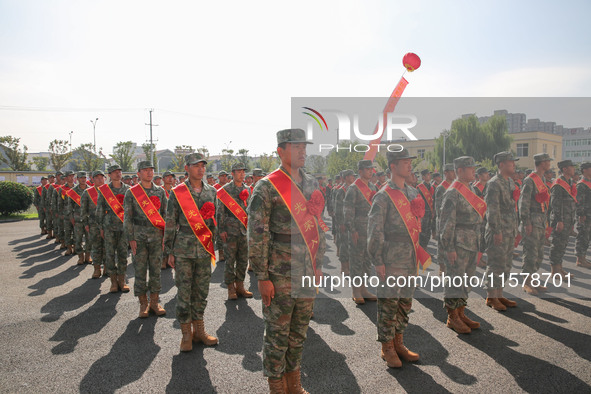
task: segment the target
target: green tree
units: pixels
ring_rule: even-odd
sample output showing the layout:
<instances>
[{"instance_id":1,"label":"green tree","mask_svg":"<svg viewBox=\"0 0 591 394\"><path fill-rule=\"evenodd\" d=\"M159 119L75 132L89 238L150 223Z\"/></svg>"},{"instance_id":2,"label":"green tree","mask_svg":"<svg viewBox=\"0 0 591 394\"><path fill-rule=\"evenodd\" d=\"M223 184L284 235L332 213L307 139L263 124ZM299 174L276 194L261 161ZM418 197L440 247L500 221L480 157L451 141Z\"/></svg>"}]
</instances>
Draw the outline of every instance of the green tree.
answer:
<instances>
[{"instance_id":1,"label":"green tree","mask_svg":"<svg viewBox=\"0 0 591 394\"><path fill-rule=\"evenodd\" d=\"M271 154L263 153L258 159L255 163L255 167L262 169L264 173L269 173L273 171L278 168L280 162L276 152L272 152Z\"/></svg>"},{"instance_id":2,"label":"green tree","mask_svg":"<svg viewBox=\"0 0 591 394\"><path fill-rule=\"evenodd\" d=\"M336 148L329 152L327 159L327 172L330 177L334 177L342 171L348 169L357 170L357 163L364 158L364 152L357 152L341 149L337 152ZM345 146L354 146L358 142L342 141L340 145Z\"/></svg>"},{"instance_id":3,"label":"green tree","mask_svg":"<svg viewBox=\"0 0 591 394\"><path fill-rule=\"evenodd\" d=\"M55 171L60 171L67 163L71 158L72 154L69 150L69 145L68 141L55 139L49 143L50 158L51 164Z\"/></svg>"},{"instance_id":4,"label":"green tree","mask_svg":"<svg viewBox=\"0 0 591 394\"><path fill-rule=\"evenodd\" d=\"M28 156L27 151L28 149L26 145L23 145L22 150L20 146L20 138L9 136L2 136L0 139L0 146L2 149L4 154L0 153L0 161L4 163L14 171L30 171L30 164L27 163L27 158Z\"/></svg>"},{"instance_id":5,"label":"green tree","mask_svg":"<svg viewBox=\"0 0 591 394\"><path fill-rule=\"evenodd\" d=\"M223 149L222 152L221 164L222 170L229 172L231 171L231 166L239 161L233 156L234 152L234 150L230 149Z\"/></svg>"},{"instance_id":6,"label":"green tree","mask_svg":"<svg viewBox=\"0 0 591 394\"><path fill-rule=\"evenodd\" d=\"M112 160L113 160L121 167L123 172L127 172L132 171L132 167L134 159L133 154L133 141L125 141L123 142L119 142L114 146L113 152L110 156Z\"/></svg>"},{"instance_id":7,"label":"green tree","mask_svg":"<svg viewBox=\"0 0 591 394\"><path fill-rule=\"evenodd\" d=\"M326 171L326 160L323 156L317 155L311 155L306 158L305 166L310 173L315 174L324 174Z\"/></svg>"},{"instance_id":8,"label":"green tree","mask_svg":"<svg viewBox=\"0 0 591 394\"><path fill-rule=\"evenodd\" d=\"M382 171L386 171L388 168L387 159L385 154L377 154L374 160L374 164L378 164Z\"/></svg>"},{"instance_id":9,"label":"green tree","mask_svg":"<svg viewBox=\"0 0 591 394\"><path fill-rule=\"evenodd\" d=\"M176 172L180 172L184 171L185 162L184 158L187 154L194 153L194 149L189 145L182 145L180 146L176 146L174 153L175 155L172 161L172 167L171 171Z\"/></svg>"},{"instance_id":10,"label":"green tree","mask_svg":"<svg viewBox=\"0 0 591 394\"><path fill-rule=\"evenodd\" d=\"M73 160L75 167L77 171L87 171L91 172L103 168L103 161L98 155L94 153L95 151L94 145L90 143L82 144L73 151Z\"/></svg>"},{"instance_id":11,"label":"green tree","mask_svg":"<svg viewBox=\"0 0 591 394\"><path fill-rule=\"evenodd\" d=\"M38 171L46 171L48 165L50 161L49 158L45 157L38 157L38 156L32 158L33 163L34 163L37 170Z\"/></svg>"},{"instance_id":12,"label":"green tree","mask_svg":"<svg viewBox=\"0 0 591 394\"><path fill-rule=\"evenodd\" d=\"M249 150L247 149L239 149L238 152L237 158L239 162L245 164L248 168L250 160L248 156Z\"/></svg>"},{"instance_id":13,"label":"green tree","mask_svg":"<svg viewBox=\"0 0 591 394\"><path fill-rule=\"evenodd\" d=\"M146 159L146 160L150 160L154 166L158 167L157 165L156 148L156 144L145 143L143 144L142 145L142 149L145 155Z\"/></svg>"},{"instance_id":14,"label":"green tree","mask_svg":"<svg viewBox=\"0 0 591 394\"><path fill-rule=\"evenodd\" d=\"M7 215L28 210L33 202L34 196L33 191L21 184L14 182L7 181L3 182L0 182L0 215Z\"/></svg>"}]
</instances>

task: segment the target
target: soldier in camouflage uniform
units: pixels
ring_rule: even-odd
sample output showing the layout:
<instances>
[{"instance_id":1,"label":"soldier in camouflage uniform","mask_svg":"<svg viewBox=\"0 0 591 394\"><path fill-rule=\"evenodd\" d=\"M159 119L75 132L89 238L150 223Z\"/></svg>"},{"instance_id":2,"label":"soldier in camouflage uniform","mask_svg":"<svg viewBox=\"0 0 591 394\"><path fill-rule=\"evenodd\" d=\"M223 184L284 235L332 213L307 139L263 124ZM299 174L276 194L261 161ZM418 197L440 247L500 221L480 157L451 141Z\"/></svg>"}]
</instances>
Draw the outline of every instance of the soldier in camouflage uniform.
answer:
<instances>
[{"instance_id":1,"label":"soldier in camouflage uniform","mask_svg":"<svg viewBox=\"0 0 591 394\"><path fill-rule=\"evenodd\" d=\"M367 225L368 215L371 205L371 200L377 191L375 185L370 182L374 167L371 160L362 160L358 162L359 182L366 184L370 191L369 198L369 202L355 182L348 187L343 200L343 219L348 238L350 265L350 275L353 277L361 277L371 275L371 262L367 248ZM364 304L365 300L372 301L377 301L376 295L372 294L362 283L361 287L353 286L353 299L356 304Z\"/></svg>"},{"instance_id":2,"label":"soldier in camouflage uniform","mask_svg":"<svg viewBox=\"0 0 591 394\"><path fill-rule=\"evenodd\" d=\"M490 179L490 174L487 168L481 167L476 171L477 181L473 185L474 191L478 197L484 199L484 195L486 191L486 185ZM486 248L486 244L484 240L484 237L486 225L486 216L481 225L481 238L479 256L477 260L477 266L485 269L487 260L483 255Z\"/></svg>"},{"instance_id":3,"label":"soldier in camouflage uniform","mask_svg":"<svg viewBox=\"0 0 591 394\"><path fill-rule=\"evenodd\" d=\"M39 188L36 187L34 191L34 197L33 204L37 210L39 221L39 226L41 230L41 235L47 234L46 227L46 223L44 207L43 196L43 191L48 181L47 177L42 176L41 180L41 184Z\"/></svg>"},{"instance_id":4,"label":"soldier in camouflage uniform","mask_svg":"<svg viewBox=\"0 0 591 394\"><path fill-rule=\"evenodd\" d=\"M576 204L576 198L572 193L573 184L571 179L574 175L575 169L573 162L570 160L564 160L558 163L558 167L562 174L554 183L551 189L551 199L550 203L551 207L552 245L550 251L551 274L553 277L557 274L562 276L565 280L567 273L562 266L562 262L568 243L570 234L575 222ZM566 187L561 187L562 183Z\"/></svg>"},{"instance_id":5,"label":"soldier in camouflage uniform","mask_svg":"<svg viewBox=\"0 0 591 394\"><path fill-rule=\"evenodd\" d=\"M76 264L81 265L85 263L90 263L90 257L91 245L89 241L89 234L85 229L82 211L82 196L88 187L86 180L86 172L82 171L77 173L77 185L71 189L80 197L80 201L77 203L72 198L67 197L66 213L65 214L70 223L73 227L74 239L74 253L78 255L79 258ZM83 237L84 239L84 246L83 243Z\"/></svg>"},{"instance_id":6,"label":"soldier in camouflage uniform","mask_svg":"<svg viewBox=\"0 0 591 394\"><path fill-rule=\"evenodd\" d=\"M438 250L437 259L440 267L439 273L442 274L445 272L446 264L446 255L440 250L439 239L440 241L439 230L439 218L441 214L441 207L444 194L447 189L454 181L456 176L455 169L453 164L445 164L444 169L445 182L442 181L435 189L434 197L435 219L436 238L438 241Z\"/></svg>"},{"instance_id":7,"label":"soldier in camouflage uniform","mask_svg":"<svg viewBox=\"0 0 591 394\"><path fill-rule=\"evenodd\" d=\"M591 268L591 263L585 259L589 244L589 238L591 235L591 162L586 162L581 164L582 177L577 185L577 195L576 213L578 218L577 225L577 234L575 248L577 259L576 265L585 268Z\"/></svg>"},{"instance_id":8,"label":"soldier in camouflage uniform","mask_svg":"<svg viewBox=\"0 0 591 394\"><path fill-rule=\"evenodd\" d=\"M432 180L431 185L436 189L442 181L442 178L440 173L436 172L432 174Z\"/></svg>"},{"instance_id":9,"label":"soldier in camouflage uniform","mask_svg":"<svg viewBox=\"0 0 591 394\"><path fill-rule=\"evenodd\" d=\"M546 152L534 155L535 168L536 168L535 174L527 177L524 182L520 193L519 204L519 210L521 225L520 230L523 235L523 265L522 272L529 274L522 287L527 294L538 295L538 291L545 291L546 287L533 285L531 275L538 272L544 257L544 246L545 234L547 223L547 216L546 214L548 202L540 202L535 198L539 195L538 199L543 198L540 196L545 196L549 197L549 192L544 183L543 178L544 174L550 167L552 158ZM541 190L538 189L533 177L538 177L541 185Z\"/></svg>"},{"instance_id":10,"label":"soldier in camouflage uniform","mask_svg":"<svg viewBox=\"0 0 591 394\"><path fill-rule=\"evenodd\" d=\"M419 355L408 350L403 344L403 334L408 324L415 287L409 282L406 287L387 286L386 277L409 277L417 274L417 258L414 246L405 222L393 202L388 193L389 188L402 193L410 203L418 197L417 190L405 184L405 179L410 175L412 168L411 163L415 156L410 156L407 149L398 152L387 152L388 165L391 171L391 178L383 188L375 195L368 219L368 251L375 267L376 273L380 280L378 288L377 319L377 339L382 345L381 356L390 368L398 368L402 366L401 358L407 361L415 361L419 360Z\"/></svg>"},{"instance_id":11,"label":"soldier in camouflage uniform","mask_svg":"<svg viewBox=\"0 0 591 394\"><path fill-rule=\"evenodd\" d=\"M327 209L328 213L332 220L331 233L335 236L334 241L336 245L336 235L337 232L335 220L334 201L337 192L341 185L341 175L336 175L334 184L331 190L330 196L327 200Z\"/></svg>"},{"instance_id":12,"label":"soldier in camouflage uniform","mask_svg":"<svg viewBox=\"0 0 591 394\"><path fill-rule=\"evenodd\" d=\"M64 241L64 233L63 220L60 219L59 206L59 202L61 199L61 187L63 187L65 180L62 172L58 171L56 174L56 184L51 193L50 199L50 203L51 209L53 213L53 223L54 229L55 243L60 244L60 250L67 248Z\"/></svg>"},{"instance_id":13,"label":"soldier in camouflage uniform","mask_svg":"<svg viewBox=\"0 0 591 394\"><path fill-rule=\"evenodd\" d=\"M511 270L515 239L517 234L517 220L516 203L513 198L514 184L512 177L515 170L515 161L520 160L513 157L512 152L501 152L494 155L494 160L499 169L499 173L492 178L487 184L485 199L487 206L485 240L487 247L488 262L486 272L486 280L487 294L486 305L498 311L504 311L508 307L515 307L517 303L504 297L500 275L503 274L506 282Z\"/></svg>"},{"instance_id":14,"label":"soldier in camouflage uniform","mask_svg":"<svg viewBox=\"0 0 591 394\"><path fill-rule=\"evenodd\" d=\"M440 220L440 244L446 256L446 273L450 278L467 276L469 278L475 275L477 256L479 251L480 229L486 209L483 200L475 194L475 190L471 185L474 179L476 165L473 158L468 155L454 159L454 165L457 176L457 180L446 191L443 197ZM458 286L453 286L451 282L444 282L444 306L448 311L447 327L454 329L457 333L470 333L472 329L478 329L480 324L468 318L465 314L470 289L469 282ZM482 214L477 211L479 203ZM460 190L464 192L467 197L462 194Z\"/></svg>"},{"instance_id":15,"label":"soldier in camouflage uniform","mask_svg":"<svg viewBox=\"0 0 591 394\"><path fill-rule=\"evenodd\" d=\"M100 232L101 236L104 240L105 250L105 267L110 277L111 283L110 292L112 293L120 291L125 292L131 291L126 283L127 257L127 252L128 244L123 232L123 223L114 212L102 193L99 190L96 213L96 219ZM107 185L111 190L116 199L116 203L123 205L124 196L129 187L121 181L122 175L121 167L118 165L112 165L107 170L111 182Z\"/></svg>"},{"instance_id":16,"label":"soldier in camouflage uniform","mask_svg":"<svg viewBox=\"0 0 591 394\"><path fill-rule=\"evenodd\" d=\"M169 199L173 188L175 183L176 176L173 172L169 171L165 171L162 176L163 182L163 187L165 191L167 199ZM167 252L163 249L162 256L162 262L161 269L168 269L168 260L169 256Z\"/></svg>"},{"instance_id":17,"label":"soldier in camouflage uniform","mask_svg":"<svg viewBox=\"0 0 591 394\"><path fill-rule=\"evenodd\" d=\"M377 190L380 190L386 183L386 175L384 171L381 171L376 174L377 175L377 179L376 186Z\"/></svg>"},{"instance_id":18,"label":"soldier in camouflage uniform","mask_svg":"<svg viewBox=\"0 0 591 394\"><path fill-rule=\"evenodd\" d=\"M302 283L303 276L310 277L319 276L321 271L320 265L326 248L324 232L318 226L319 242L316 257L316 272L305 242L296 223L291 215L290 207L286 206L282 198L269 179L271 175L261 180L255 186L248 210L248 236L250 261L258 280L258 287L262 297L265 326L263 345L263 369L272 393L305 393L300 383L300 367L304 341L312 312L316 290ZM277 132L278 152L281 163L280 170L284 171L292 180L292 188L297 185L306 200L310 199L313 192L319 190L317 180L301 171L305 163L307 143L304 130L298 129L290 129Z\"/></svg>"},{"instance_id":19,"label":"soldier in camouflage uniform","mask_svg":"<svg viewBox=\"0 0 591 394\"><path fill-rule=\"evenodd\" d=\"M47 237L44 239L53 239L53 214L51 210L51 192L54 189L53 184L55 180L55 176L52 174L48 174L48 184L43 188L42 193L43 208L45 213L46 228L47 232Z\"/></svg>"},{"instance_id":20,"label":"soldier in camouflage uniform","mask_svg":"<svg viewBox=\"0 0 591 394\"><path fill-rule=\"evenodd\" d=\"M97 189L104 184L105 180L104 173L99 170L92 172L93 186L88 188L82 195L81 202L81 212L82 222L85 230L88 235L88 239L87 249L90 253L94 269L92 277L94 279L100 278L101 274L101 266L104 262L104 257L105 253L104 246L104 241L100 234L100 230L97 224L96 215L96 211L97 205L92 199L89 193L91 189L96 190L97 200L100 193ZM107 276L107 270L105 265L104 271L104 275Z\"/></svg>"},{"instance_id":21,"label":"soldier in camouflage uniform","mask_svg":"<svg viewBox=\"0 0 591 394\"><path fill-rule=\"evenodd\" d=\"M61 198L58 198L58 213L63 226L64 243L67 248L66 256L74 254L74 227L68 215L68 203L70 199L67 195L67 191L75 187L74 181L75 173L69 170L64 173L66 182L62 188Z\"/></svg>"},{"instance_id":22,"label":"soldier in camouflage uniform","mask_svg":"<svg viewBox=\"0 0 591 394\"><path fill-rule=\"evenodd\" d=\"M212 257L194 233L180 205L176 195L173 190L168 201L164 239L165 252L169 255L169 265L175 268L175 281L177 288L177 300L176 315L181 327L182 335L180 351L192 351L192 342L202 342L208 346L216 345L219 341L205 332L203 317L210 285ZM185 156L185 169L188 173L188 178L185 183L197 208L201 210L206 203L216 205L216 189L203 181L207 163L202 154L198 153L193 153ZM213 217L203 220L213 235L216 233Z\"/></svg>"},{"instance_id":23,"label":"soldier in camouflage uniform","mask_svg":"<svg viewBox=\"0 0 591 394\"><path fill-rule=\"evenodd\" d=\"M235 300L238 296L250 298L254 295L243 287L248 263L248 247L246 235L246 227L222 201L218 190L218 195L216 213L219 235L223 243L225 260L224 281L227 286L229 300ZM225 190L230 196L232 201L227 202L237 204L246 211L248 200L250 196L250 188L244 185L243 182L247 168L243 163L235 163L232 167L232 171L233 181L224 185L220 190Z\"/></svg>"},{"instance_id":24,"label":"soldier in camouflage uniform","mask_svg":"<svg viewBox=\"0 0 591 394\"><path fill-rule=\"evenodd\" d=\"M419 243L426 251L431 236L435 237L435 221L434 202L433 197L436 190L430 185L431 177L431 172L426 169L421 172L422 184L431 197L431 206L428 202L428 196L425 196L420 185L417 188L424 201L426 209L425 210L425 214L421 220L421 232L419 236Z\"/></svg>"},{"instance_id":25,"label":"soldier in camouflage uniform","mask_svg":"<svg viewBox=\"0 0 591 394\"><path fill-rule=\"evenodd\" d=\"M133 194L133 190L138 189L140 193L145 193L162 218L155 219L165 221L167 201L164 189L155 185L152 181L154 173L154 165L149 161L139 161L138 166L139 183L126 192L124 199L124 230L132 252L136 257L134 263L135 278L134 285L134 295L138 297L140 305L139 318L147 318L151 309L157 316L165 315L165 311L158 302L161 288L161 265L164 229L156 227L158 223L151 222L143 208ZM149 304L147 295L148 289L150 293ZM159 224L164 227L165 222ZM149 281L146 280L149 272Z\"/></svg>"},{"instance_id":26,"label":"soldier in camouflage uniform","mask_svg":"<svg viewBox=\"0 0 591 394\"><path fill-rule=\"evenodd\" d=\"M351 170L345 170L341 172L341 177L343 181L342 187L336 191L334 199L335 223L337 227L337 235L336 239L338 243L338 257L341 264L341 270L346 276L350 276L350 242L347 229L344 220L344 198L349 187L355 179L355 173Z\"/></svg>"}]
</instances>

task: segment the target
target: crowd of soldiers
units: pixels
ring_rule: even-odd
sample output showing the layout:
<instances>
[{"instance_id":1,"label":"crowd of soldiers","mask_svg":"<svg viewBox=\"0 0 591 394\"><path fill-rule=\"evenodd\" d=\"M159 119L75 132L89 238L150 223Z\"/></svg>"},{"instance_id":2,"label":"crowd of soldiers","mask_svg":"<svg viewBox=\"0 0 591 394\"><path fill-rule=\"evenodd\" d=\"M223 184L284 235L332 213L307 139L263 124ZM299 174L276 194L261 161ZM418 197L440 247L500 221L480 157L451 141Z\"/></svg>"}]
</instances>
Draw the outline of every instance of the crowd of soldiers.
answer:
<instances>
[{"instance_id":1,"label":"crowd of soldiers","mask_svg":"<svg viewBox=\"0 0 591 394\"><path fill-rule=\"evenodd\" d=\"M499 312L518 305L502 294L518 242L523 242L523 272L530 274L523 285L524 292L535 295L548 291L534 275L539 272L547 240L552 235L550 258L553 275L568 276L561 264L568 240L577 221L576 248L577 266L591 268L585 257L591 229L591 163L583 163L580 181L571 160L559 161L560 176L555 179L550 167L552 158L545 154L534 155L535 168L525 173L516 170L516 160L510 152L500 152L493 157L497 170L493 177L486 168L476 169L474 158L462 155L443 167L443 175L425 170L415 174L411 164L414 157L406 150L387 153L388 170L376 173L372 160L360 160L356 171L346 169L325 185L323 177L316 178L304 171L308 141L302 129L288 129L277 132L279 168L268 175L255 168L250 176L244 163L233 164L231 173L219 172L217 184L212 174L206 175L207 160L198 152L185 156L185 174L178 179L170 172L155 176L152 162L140 161L136 175L124 177L118 164L108 167L109 184L103 171L94 171L90 180L85 172L60 171L43 178L35 197L42 233L60 245L67 255L78 255L77 264L94 264L93 278L108 276L111 282L110 292L130 292L126 279L127 261L130 251L135 271L134 292L140 303L139 318L166 314L159 302L161 269L174 268L177 291L176 315L182 331L180 351L192 351L193 342L215 345L219 341L204 330L204 319L213 262L225 259L224 280L230 300L254 295L243 286L247 270L254 270L262 300L264 317L263 368L271 393L305 393L300 382L301 357L317 290L314 285L306 286L300 278L313 276L320 283L327 231L332 231L342 274L352 277L370 276L373 267L380 282L375 295L364 285L352 286L352 300L360 306L367 301L377 302L377 339L381 344L381 356L389 368L402 367L402 361L417 361L420 355L406 348L402 339L409 320L415 287L408 281L406 286L392 286L387 278L410 277L436 259L441 275L452 277L473 276L478 264L486 267L486 305ZM444 287L444 305L448 314L446 325L459 333L469 333L481 325L465 315L470 284L447 281ZM437 256L430 255L426 249L431 238L437 242ZM332 220L332 230L322 220L325 205Z\"/></svg>"}]
</instances>

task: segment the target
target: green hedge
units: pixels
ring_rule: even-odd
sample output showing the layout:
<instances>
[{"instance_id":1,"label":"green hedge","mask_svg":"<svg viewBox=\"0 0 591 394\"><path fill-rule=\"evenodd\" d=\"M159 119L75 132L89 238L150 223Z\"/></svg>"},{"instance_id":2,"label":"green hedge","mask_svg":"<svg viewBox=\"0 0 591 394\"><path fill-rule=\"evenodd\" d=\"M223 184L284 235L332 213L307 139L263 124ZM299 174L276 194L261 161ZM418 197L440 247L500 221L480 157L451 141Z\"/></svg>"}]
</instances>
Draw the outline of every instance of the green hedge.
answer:
<instances>
[{"instance_id":1,"label":"green hedge","mask_svg":"<svg viewBox=\"0 0 591 394\"><path fill-rule=\"evenodd\" d=\"M24 185L13 182L3 181L5 182L0 182L0 215L8 215L28 210L33 202L34 196L32 191Z\"/></svg>"}]
</instances>

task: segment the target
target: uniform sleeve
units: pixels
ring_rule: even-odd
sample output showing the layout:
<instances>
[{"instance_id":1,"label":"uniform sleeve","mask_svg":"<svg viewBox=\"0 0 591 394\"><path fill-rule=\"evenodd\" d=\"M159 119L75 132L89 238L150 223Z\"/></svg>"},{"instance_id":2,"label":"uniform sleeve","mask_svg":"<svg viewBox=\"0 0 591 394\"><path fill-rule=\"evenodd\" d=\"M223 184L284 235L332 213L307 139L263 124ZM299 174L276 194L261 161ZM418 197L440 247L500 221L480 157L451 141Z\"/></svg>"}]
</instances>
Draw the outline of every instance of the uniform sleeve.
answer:
<instances>
[{"instance_id":1,"label":"uniform sleeve","mask_svg":"<svg viewBox=\"0 0 591 394\"><path fill-rule=\"evenodd\" d=\"M524 226L531 224L530 211L531 204L532 198L532 194L536 192L535 187L533 181L526 180L523 185L520 196L518 205L519 209L520 220Z\"/></svg>"},{"instance_id":2,"label":"uniform sleeve","mask_svg":"<svg viewBox=\"0 0 591 394\"><path fill-rule=\"evenodd\" d=\"M357 187L349 187L344 197L342 207L343 205L343 222L346 228L350 229L354 229L355 217L355 206L357 198Z\"/></svg>"},{"instance_id":3,"label":"uniform sleeve","mask_svg":"<svg viewBox=\"0 0 591 394\"><path fill-rule=\"evenodd\" d=\"M226 212L225 207L221 200L217 198L217 193L216 192L216 203L215 201L216 209L216 216L217 226L219 233L222 233L228 231L225 227L226 223Z\"/></svg>"},{"instance_id":4,"label":"uniform sleeve","mask_svg":"<svg viewBox=\"0 0 591 394\"><path fill-rule=\"evenodd\" d=\"M125 194L124 199L123 205L124 209L124 219L123 228L129 242L135 240L133 221L134 208L133 205L133 196L130 190L128 189Z\"/></svg>"},{"instance_id":5,"label":"uniform sleeve","mask_svg":"<svg viewBox=\"0 0 591 394\"><path fill-rule=\"evenodd\" d=\"M498 185L489 183L485 196L485 201L487 204L487 221L491 230L493 235L498 234L502 232L502 219L500 209L500 189Z\"/></svg>"},{"instance_id":6,"label":"uniform sleeve","mask_svg":"<svg viewBox=\"0 0 591 394\"><path fill-rule=\"evenodd\" d=\"M174 242L176 235L176 231L179 218L179 211L180 211L176 197L175 193L171 193L167 205L165 219L166 222L165 227L163 241L165 254L171 254L174 247Z\"/></svg>"},{"instance_id":7,"label":"uniform sleeve","mask_svg":"<svg viewBox=\"0 0 591 394\"><path fill-rule=\"evenodd\" d=\"M268 269L269 263L268 259L269 253L270 234L269 227L270 217L272 209L272 203L270 195L269 186L258 182L254 189L251 203L248 208L248 226L247 231L249 260L258 280L269 280L269 274Z\"/></svg>"},{"instance_id":8,"label":"uniform sleeve","mask_svg":"<svg viewBox=\"0 0 591 394\"><path fill-rule=\"evenodd\" d=\"M444 252L451 252L455 251L454 242L455 238L456 216L457 197L456 193L447 191L443 196L442 201L442 206L440 218L440 243Z\"/></svg>"},{"instance_id":9,"label":"uniform sleeve","mask_svg":"<svg viewBox=\"0 0 591 394\"><path fill-rule=\"evenodd\" d=\"M161 188L160 198L161 202L161 206L160 207L159 212L162 218L164 219L166 218L167 210L168 199L166 198L166 194L163 188Z\"/></svg>"},{"instance_id":10,"label":"uniform sleeve","mask_svg":"<svg viewBox=\"0 0 591 394\"><path fill-rule=\"evenodd\" d=\"M382 258L384 243L384 228L387 211L387 202L385 194L382 193L375 196L368 215L368 238L367 247L372 263L376 266L383 266L384 262Z\"/></svg>"},{"instance_id":11,"label":"uniform sleeve","mask_svg":"<svg viewBox=\"0 0 591 394\"><path fill-rule=\"evenodd\" d=\"M336 198L335 199L335 215L337 219L337 222L339 225L344 224L344 209L343 211L344 201L345 191L342 189L340 189L337 194Z\"/></svg>"},{"instance_id":12,"label":"uniform sleeve","mask_svg":"<svg viewBox=\"0 0 591 394\"><path fill-rule=\"evenodd\" d=\"M563 222L563 201L564 199L562 187L558 186L554 186L551 190L551 203L550 201L553 216L555 222Z\"/></svg>"},{"instance_id":13,"label":"uniform sleeve","mask_svg":"<svg viewBox=\"0 0 591 394\"><path fill-rule=\"evenodd\" d=\"M98 194L96 210L95 213L97 225L100 231L101 230L105 227L103 227L103 223L105 212L104 202L105 204L106 202L103 197L101 192L98 193Z\"/></svg>"},{"instance_id":14,"label":"uniform sleeve","mask_svg":"<svg viewBox=\"0 0 591 394\"><path fill-rule=\"evenodd\" d=\"M584 184L580 183L578 184L577 185L577 194L576 213L578 217L586 216L585 208L586 206L587 192L588 191L584 189L588 189Z\"/></svg>"}]
</instances>

